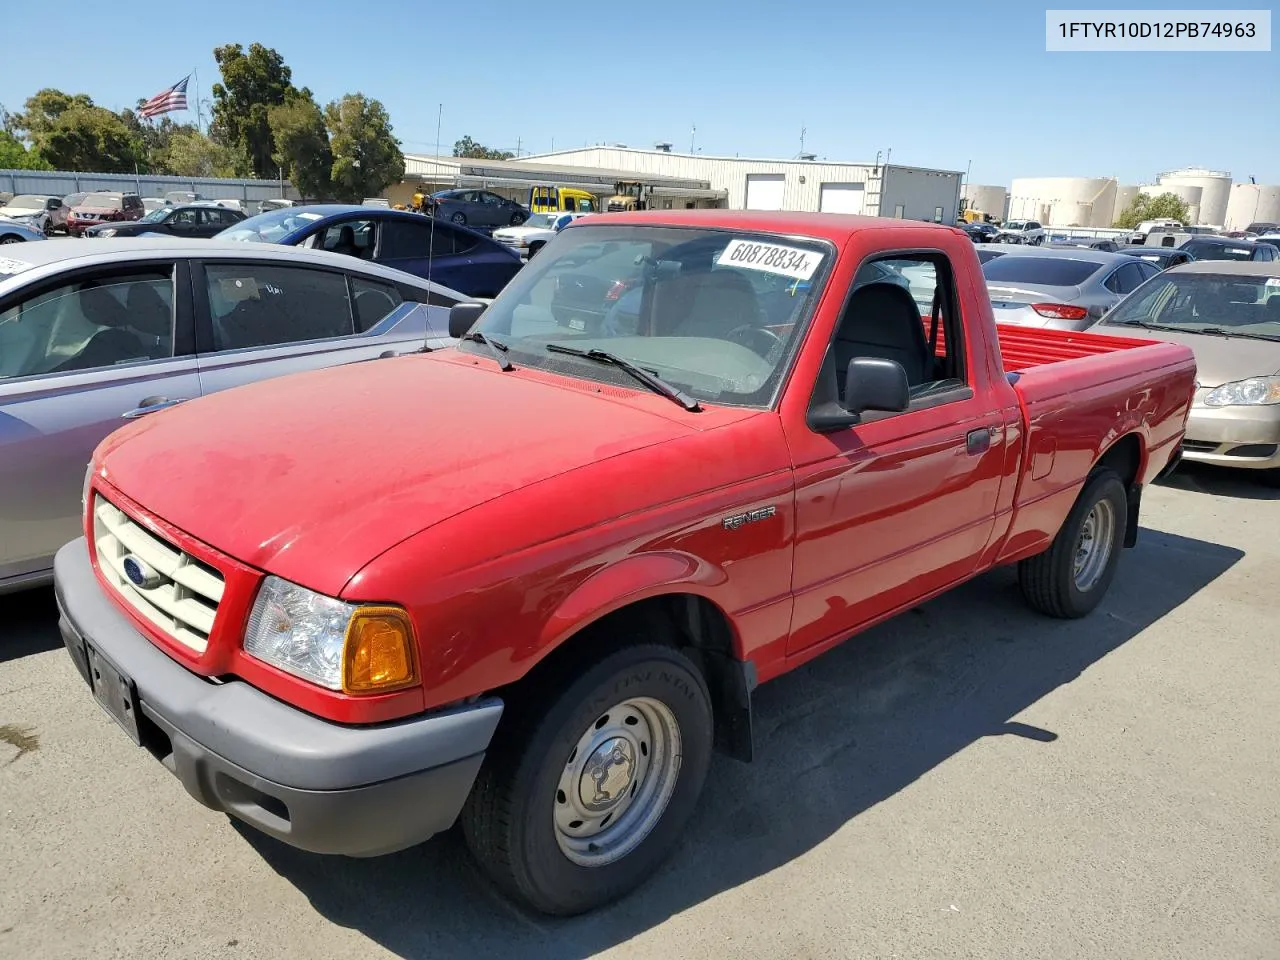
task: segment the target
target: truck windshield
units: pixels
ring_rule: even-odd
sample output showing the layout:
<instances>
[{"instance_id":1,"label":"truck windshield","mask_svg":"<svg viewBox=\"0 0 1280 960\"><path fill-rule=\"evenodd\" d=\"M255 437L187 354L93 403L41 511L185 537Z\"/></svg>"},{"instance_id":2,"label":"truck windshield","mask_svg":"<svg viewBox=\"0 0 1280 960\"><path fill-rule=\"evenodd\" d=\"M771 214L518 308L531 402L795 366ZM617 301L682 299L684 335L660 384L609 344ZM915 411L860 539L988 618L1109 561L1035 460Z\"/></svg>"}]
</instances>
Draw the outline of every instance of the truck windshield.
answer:
<instances>
[{"instance_id":1,"label":"truck windshield","mask_svg":"<svg viewBox=\"0 0 1280 960\"><path fill-rule=\"evenodd\" d=\"M1242 336L1280 340L1280 281L1279 277L1174 272L1163 274L1153 279L1119 304L1100 322L1110 326L1138 326L1151 325L1195 332L1209 328L1229 334L1235 332Z\"/></svg>"},{"instance_id":2,"label":"truck windshield","mask_svg":"<svg viewBox=\"0 0 1280 960\"><path fill-rule=\"evenodd\" d=\"M475 329L507 347L511 362L571 376L631 387L635 380L615 367L547 349L553 343L608 352L632 362L698 400L713 404L770 407L810 316L832 255L829 246L821 241L675 227L603 226L571 228L518 274L484 314ZM481 350L465 342L460 350Z\"/></svg>"}]
</instances>

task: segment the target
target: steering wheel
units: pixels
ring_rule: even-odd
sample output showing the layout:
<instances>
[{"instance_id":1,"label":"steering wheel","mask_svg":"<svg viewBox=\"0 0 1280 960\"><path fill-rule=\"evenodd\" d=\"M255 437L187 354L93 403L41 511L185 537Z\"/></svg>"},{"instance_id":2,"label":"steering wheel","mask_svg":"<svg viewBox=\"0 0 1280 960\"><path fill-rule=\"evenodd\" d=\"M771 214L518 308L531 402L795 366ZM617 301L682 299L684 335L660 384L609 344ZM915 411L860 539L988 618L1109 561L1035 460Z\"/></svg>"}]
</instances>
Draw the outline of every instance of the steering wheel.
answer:
<instances>
[{"instance_id":1,"label":"steering wheel","mask_svg":"<svg viewBox=\"0 0 1280 960\"><path fill-rule=\"evenodd\" d=\"M739 344L753 351L763 358L767 358L771 352L782 344L782 339L774 332L765 328L747 324L743 324L729 331L726 335L726 339Z\"/></svg>"}]
</instances>

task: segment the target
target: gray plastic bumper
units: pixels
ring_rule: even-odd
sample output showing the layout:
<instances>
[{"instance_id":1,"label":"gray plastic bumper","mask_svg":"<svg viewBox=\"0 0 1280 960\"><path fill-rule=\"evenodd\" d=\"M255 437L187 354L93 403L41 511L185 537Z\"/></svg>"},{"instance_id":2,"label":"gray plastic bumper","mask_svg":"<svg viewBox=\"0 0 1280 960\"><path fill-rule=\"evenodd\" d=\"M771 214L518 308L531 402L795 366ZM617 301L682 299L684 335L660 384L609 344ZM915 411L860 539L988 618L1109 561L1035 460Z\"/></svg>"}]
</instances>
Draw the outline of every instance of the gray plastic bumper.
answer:
<instances>
[{"instance_id":1,"label":"gray plastic bumper","mask_svg":"<svg viewBox=\"0 0 1280 960\"><path fill-rule=\"evenodd\" d=\"M136 686L140 742L175 774L191 795L210 808L226 812L291 845L318 853L372 856L410 847L451 826L465 802L504 707L495 697L462 708L376 726L347 726L312 717L238 680L215 684L189 671L152 644L103 592L92 570L84 538L64 546L55 557L55 584L63 641L86 682L89 675L85 641Z\"/></svg>"}]
</instances>

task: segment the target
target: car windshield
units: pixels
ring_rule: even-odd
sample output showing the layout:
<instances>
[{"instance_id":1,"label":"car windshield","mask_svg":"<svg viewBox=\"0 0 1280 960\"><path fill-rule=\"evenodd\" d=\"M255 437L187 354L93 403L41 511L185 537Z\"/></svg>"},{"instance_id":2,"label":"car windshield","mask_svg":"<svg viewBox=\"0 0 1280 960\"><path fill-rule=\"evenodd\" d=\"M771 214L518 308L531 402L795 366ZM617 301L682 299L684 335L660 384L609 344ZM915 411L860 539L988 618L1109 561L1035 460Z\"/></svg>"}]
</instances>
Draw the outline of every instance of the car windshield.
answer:
<instances>
[{"instance_id":1,"label":"car windshield","mask_svg":"<svg viewBox=\"0 0 1280 960\"><path fill-rule=\"evenodd\" d=\"M570 229L514 277L473 328L507 347L510 361L566 375L634 388L636 382L619 367L548 350L550 344L607 352L631 362L702 402L759 408L771 405L812 312L831 257L826 244L813 240L675 227L604 225Z\"/></svg>"},{"instance_id":2,"label":"car windshield","mask_svg":"<svg viewBox=\"0 0 1280 960\"><path fill-rule=\"evenodd\" d=\"M123 201L121 197L108 194L87 194L84 199L80 202L79 206L87 208L96 208L117 210L122 208Z\"/></svg>"},{"instance_id":3,"label":"car windshield","mask_svg":"<svg viewBox=\"0 0 1280 960\"><path fill-rule=\"evenodd\" d=\"M554 227L558 215L552 214L533 214L524 222L524 226L528 227L549 229Z\"/></svg>"},{"instance_id":4,"label":"car windshield","mask_svg":"<svg viewBox=\"0 0 1280 960\"><path fill-rule=\"evenodd\" d=\"M321 214L308 211L299 211L293 208L285 208L278 210L269 211L244 220L216 234L216 239L250 242L279 243L287 236L321 219Z\"/></svg>"},{"instance_id":5,"label":"car windshield","mask_svg":"<svg viewBox=\"0 0 1280 960\"><path fill-rule=\"evenodd\" d=\"M1185 249L1193 253L1199 260L1221 260L1248 261L1252 259L1254 251L1253 246L1228 246L1224 245L1193 242L1185 245Z\"/></svg>"},{"instance_id":6,"label":"car windshield","mask_svg":"<svg viewBox=\"0 0 1280 960\"><path fill-rule=\"evenodd\" d=\"M1014 230L1023 230L1026 225L1025 221L1016 221L1009 221L1004 224L1005 229Z\"/></svg>"},{"instance_id":7,"label":"car windshield","mask_svg":"<svg viewBox=\"0 0 1280 960\"><path fill-rule=\"evenodd\" d=\"M987 261L983 267L984 276L989 282L1004 283L1025 283L1054 286L1077 286L1104 266L1097 262L1069 258L1010 255Z\"/></svg>"},{"instance_id":8,"label":"car windshield","mask_svg":"<svg viewBox=\"0 0 1280 960\"><path fill-rule=\"evenodd\" d=\"M170 209L166 207L161 207L150 212L140 218L139 223L157 223L163 221L170 212Z\"/></svg>"},{"instance_id":9,"label":"car windshield","mask_svg":"<svg viewBox=\"0 0 1280 960\"><path fill-rule=\"evenodd\" d=\"M1229 333L1235 331L1242 335L1280 340L1280 277L1174 272L1162 274L1115 307L1101 323L1109 325L1158 325L1195 332L1211 328Z\"/></svg>"},{"instance_id":10,"label":"car windshield","mask_svg":"<svg viewBox=\"0 0 1280 960\"><path fill-rule=\"evenodd\" d=\"M32 195L17 195L3 205L12 208L22 209L43 210L46 202L47 197Z\"/></svg>"}]
</instances>

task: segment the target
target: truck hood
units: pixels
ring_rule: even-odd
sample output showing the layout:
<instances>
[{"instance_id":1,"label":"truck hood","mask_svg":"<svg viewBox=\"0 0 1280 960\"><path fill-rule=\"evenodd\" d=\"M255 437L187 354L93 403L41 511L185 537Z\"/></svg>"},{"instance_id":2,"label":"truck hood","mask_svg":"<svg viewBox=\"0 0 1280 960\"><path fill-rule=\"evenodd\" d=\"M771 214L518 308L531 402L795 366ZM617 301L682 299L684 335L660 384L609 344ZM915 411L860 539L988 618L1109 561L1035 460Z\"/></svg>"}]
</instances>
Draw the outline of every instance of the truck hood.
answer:
<instances>
[{"instance_id":1,"label":"truck hood","mask_svg":"<svg viewBox=\"0 0 1280 960\"><path fill-rule=\"evenodd\" d=\"M95 455L108 482L158 517L242 562L335 597L364 565L395 544L435 524L512 491L594 462L685 435L697 428L677 422L683 413L660 397L617 391L582 390L522 369L502 374L490 360L449 352L356 363L231 389L150 416L112 434Z\"/></svg>"},{"instance_id":2,"label":"truck hood","mask_svg":"<svg viewBox=\"0 0 1280 960\"><path fill-rule=\"evenodd\" d=\"M1197 383L1202 387L1212 388L1226 383L1253 377L1273 375L1280 371L1280 343L1241 337L1227 337L1205 334L1152 330L1118 324L1101 323L1091 328L1092 332L1182 344L1193 349L1197 367Z\"/></svg>"}]
</instances>

